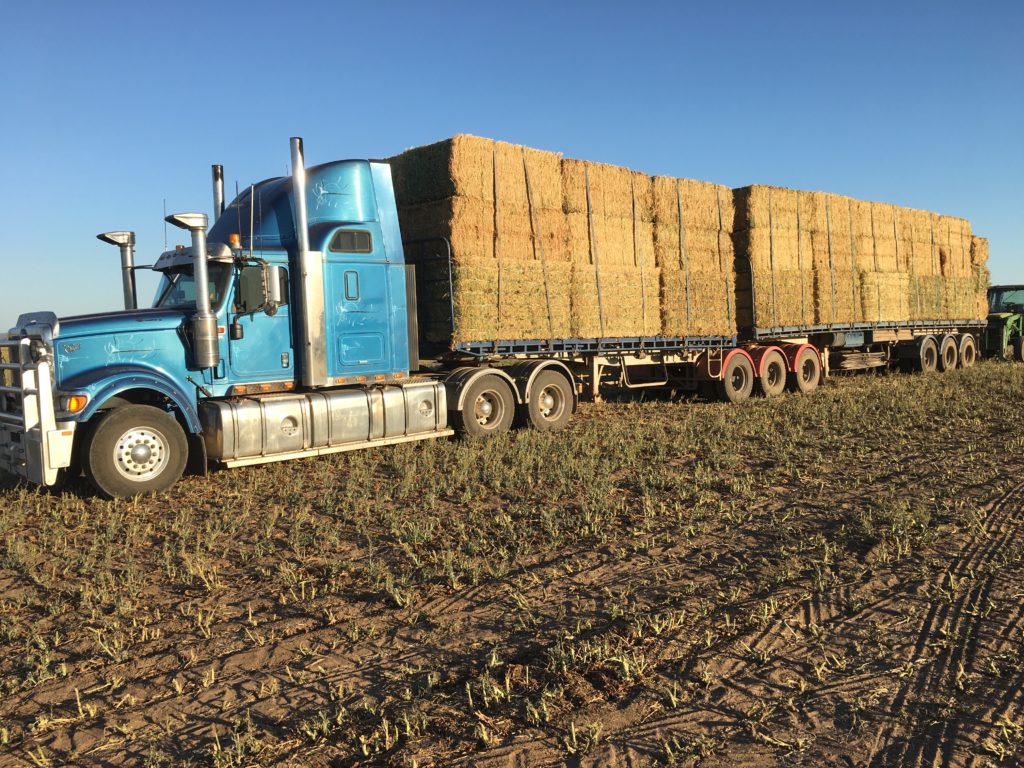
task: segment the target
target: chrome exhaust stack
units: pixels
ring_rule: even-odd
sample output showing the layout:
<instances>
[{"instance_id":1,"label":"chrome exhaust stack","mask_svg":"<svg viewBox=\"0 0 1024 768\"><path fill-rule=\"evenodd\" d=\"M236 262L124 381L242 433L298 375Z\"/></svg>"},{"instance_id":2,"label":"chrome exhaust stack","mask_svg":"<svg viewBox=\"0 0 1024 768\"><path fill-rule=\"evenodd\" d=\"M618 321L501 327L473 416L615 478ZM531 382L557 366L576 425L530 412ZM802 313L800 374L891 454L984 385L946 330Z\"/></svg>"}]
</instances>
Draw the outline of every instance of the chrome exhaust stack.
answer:
<instances>
[{"instance_id":1,"label":"chrome exhaust stack","mask_svg":"<svg viewBox=\"0 0 1024 768\"><path fill-rule=\"evenodd\" d=\"M192 251L196 296L196 313L193 319L195 366L201 369L217 367L219 360L218 338L216 320L210 304L206 235L209 217L202 213L182 213L167 216L165 220L170 224L190 231L192 242Z\"/></svg>"},{"instance_id":2,"label":"chrome exhaust stack","mask_svg":"<svg viewBox=\"0 0 1024 768\"><path fill-rule=\"evenodd\" d=\"M223 214L225 205L224 190L223 166L215 163L212 167L213 201L214 199L213 220L214 225Z\"/></svg>"},{"instance_id":3,"label":"chrome exhaust stack","mask_svg":"<svg viewBox=\"0 0 1024 768\"><path fill-rule=\"evenodd\" d=\"M109 244L116 245L120 248L124 306L126 310L137 310L137 297L134 267L135 233L131 231L115 231L98 234L97 239Z\"/></svg>"},{"instance_id":4,"label":"chrome exhaust stack","mask_svg":"<svg viewBox=\"0 0 1024 768\"><path fill-rule=\"evenodd\" d=\"M294 221L300 278L299 282L302 310L301 332L302 336L302 385L309 387L322 387L328 384L326 357L327 348L326 339L325 302L322 253L309 251L308 218L306 192L306 174L304 162L303 143L301 137L291 137L292 188L294 203Z\"/></svg>"}]
</instances>

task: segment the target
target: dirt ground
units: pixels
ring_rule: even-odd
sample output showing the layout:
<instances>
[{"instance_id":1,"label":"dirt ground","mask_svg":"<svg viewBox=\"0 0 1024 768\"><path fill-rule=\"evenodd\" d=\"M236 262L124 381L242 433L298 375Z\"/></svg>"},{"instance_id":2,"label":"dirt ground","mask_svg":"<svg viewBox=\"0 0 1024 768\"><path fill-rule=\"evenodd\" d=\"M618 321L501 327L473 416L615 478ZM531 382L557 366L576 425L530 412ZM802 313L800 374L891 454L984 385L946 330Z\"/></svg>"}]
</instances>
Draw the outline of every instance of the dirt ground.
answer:
<instances>
[{"instance_id":1,"label":"dirt ground","mask_svg":"<svg viewBox=\"0 0 1024 768\"><path fill-rule=\"evenodd\" d=\"M446 441L190 477L161 497L106 503L79 482L48 492L0 480L0 765L429 766L1011 766L1024 760L1024 434L1020 416L1024 367L993 363L945 374L840 377L812 396L753 401L742 406L670 400L584 405L567 432L551 435L523 432L489 443Z\"/></svg>"}]
</instances>

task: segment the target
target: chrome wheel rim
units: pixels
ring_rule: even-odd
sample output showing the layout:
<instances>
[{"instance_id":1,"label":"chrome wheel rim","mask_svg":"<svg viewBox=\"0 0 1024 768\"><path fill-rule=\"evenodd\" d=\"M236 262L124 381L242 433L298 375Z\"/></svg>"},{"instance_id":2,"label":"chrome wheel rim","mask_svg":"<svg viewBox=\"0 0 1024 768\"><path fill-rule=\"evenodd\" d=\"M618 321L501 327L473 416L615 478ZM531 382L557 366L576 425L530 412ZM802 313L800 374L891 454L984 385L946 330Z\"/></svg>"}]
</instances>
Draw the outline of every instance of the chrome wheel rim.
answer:
<instances>
[{"instance_id":1,"label":"chrome wheel rim","mask_svg":"<svg viewBox=\"0 0 1024 768\"><path fill-rule=\"evenodd\" d=\"M493 390L487 390L479 394L474 404L474 418L480 426L486 429L494 428L500 422L503 415L503 405L499 394Z\"/></svg>"},{"instance_id":2,"label":"chrome wheel rim","mask_svg":"<svg viewBox=\"0 0 1024 768\"><path fill-rule=\"evenodd\" d=\"M170 458L166 439L163 434L152 428L135 427L122 434L115 443L113 454L114 464L119 474L127 479L137 482L144 482L158 476L166 467Z\"/></svg>"},{"instance_id":3,"label":"chrome wheel rim","mask_svg":"<svg viewBox=\"0 0 1024 768\"><path fill-rule=\"evenodd\" d=\"M561 416L565 406L565 400L562 395L561 390L556 386L550 385L545 387L538 393L537 402L538 411L542 418L549 421L557 421Z\"/></svg>"}]
</instances>

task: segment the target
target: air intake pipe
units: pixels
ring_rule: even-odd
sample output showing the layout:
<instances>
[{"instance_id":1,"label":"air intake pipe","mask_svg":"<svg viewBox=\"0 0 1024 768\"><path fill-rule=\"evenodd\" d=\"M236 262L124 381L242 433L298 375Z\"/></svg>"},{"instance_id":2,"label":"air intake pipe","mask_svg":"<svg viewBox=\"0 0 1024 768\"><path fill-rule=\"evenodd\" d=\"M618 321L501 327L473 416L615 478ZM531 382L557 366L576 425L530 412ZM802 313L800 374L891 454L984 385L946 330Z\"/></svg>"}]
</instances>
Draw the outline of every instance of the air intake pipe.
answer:
<instances>
[{"instance_id":1,"label":"air intake pipe","mask_svg":"<svg viewBox=\"0 0 1024 768\"><path fill-rule=\"evenodd\" d=\"M133 310L137 308L137 297L134 267L135 232L130 231L117 231L98 234L96 238L109 244L116 245L120 248L124 306L126 310Z\"/></svg>"},{"instance_id":2,"label":"air intake pipe","mask_svg":"<svg viewBox=\"0 0 1024 768\"><path fill-rule=\"evenodd\" d=\"M218 338L216 318L211 309L209 287L206 236L208 217L202 213L182 213L167 216L165 221L180 228L189 230L191 235L196 298L196 313L193 319L195 366L201 369L217 367L219 360Z\"/></svg>"},{"instance_id":3,"label":"air intake pipe","mask_svg":"<svg viewBox=\"0 0 1024 768\"><path fill-rule=\"evenodd\" d=\"M327 385L325 304L323 262L323 253L310 251L309 244L305 170L302 138L291 137L292 184L297 253L300 277L299 281L302 315L301 331L302 335L302 384L308 387L321 387Z\"/></svg>"},{"instance_id":4,"label":"air intake pipe","mask_svg":"<svg viewBox=\"0 0 1024 768\"><path fill-rule=\"evenodd\" d=\"M216 164L212 166L212 174L213 196L214 203L213 212L213 224L223 215L225 205L224 188L223 165Z\"/></svg>"}]
</instances>

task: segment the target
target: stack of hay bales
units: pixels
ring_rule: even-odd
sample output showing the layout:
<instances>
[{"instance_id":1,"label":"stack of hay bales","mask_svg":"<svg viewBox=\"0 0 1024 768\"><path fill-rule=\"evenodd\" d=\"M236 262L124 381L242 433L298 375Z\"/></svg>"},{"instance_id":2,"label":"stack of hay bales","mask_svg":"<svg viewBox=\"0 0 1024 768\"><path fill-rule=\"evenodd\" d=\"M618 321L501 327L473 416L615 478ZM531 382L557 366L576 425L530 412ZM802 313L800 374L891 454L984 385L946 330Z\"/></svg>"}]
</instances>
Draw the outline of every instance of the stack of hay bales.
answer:
<instances>
[{"instance_id":1,"label":"stack of hay bales","mask_svg":"<svg viewBox=\"0 0 1024 768\"><path fill-rule=\"evenodd\" d=\"M403 241L447 237L452 247L451 275L441 260L420 264L418 280L428 293L420 298L421 327L427 342L441 342L501 339L544 339L571 336L569 288L572 276L570 265L564 259L564 217L561 207L561 155L461 134L450 139L408 151L390 159ZM454 338L446 312L451 301L454 312ZM454 295L449 296L449 277Z\"/></svg>"},{"instance_id":2,"label":"stack of hay bales","mask_svg":"<svg viewBox=\"0 0 1024 768\"><path fill-rule=\"evenodd\" d=\"M584 338L651 336L661 334L659 302L659 271L655 265L652 217L652 182L649 176L620 167L568 159L562 162L561 192L565 223L564 259L572 265L571 301L572 336Z\"/></svg>"},{"instance_id":3,"label":"stack of hay bales","mask_svg":"<svg viewBox=\"0 0 1024 768\"><path fill-rule=\"evenodd\" d=\"M735 240L737 252L750 258L741 260L742 265L737 304L740 326L780 327L809 325L815 323L814 282L812 232L817 203L808 197L811 193L802 193L795 190L759 185L736 190L736 227Z\"/></svg>"},{"instance_id":4,"label":"stack of hay bales","mask_svg":"<svg viewBox=\"0 0 1024 768\"><path fill-rule=\"evenodd\" d=\"M735 189L736 208L735 243L741 257L741 279L737 294L740 327L776 328L860 323L982 319L977 302L986 278L971 260L975 247L967 220L827 193L799 191L760 185Z\"/></svg>"},{"instance_id":5,"label":"stack of hay bales","mask_svg":"<svg viewBox=\"0 0 1024 768\"><path fill-rule=\"evenodd\" d=\"M452 343L494 340L719 335L734 336L733 299L732 197L729 188L693 181L652 177L620 167L569 159L559 155L472 136L461 135L390 158L403 241L447 237L452 245L451 273L442 258L419 263L417 269L421 331L428 342ZM454 309L454 333L446 310Z\"/></svg>"},{"instance_id":6,"label":"stack of hay bales","mask_svg":"<svg viewBox=\"0 0 1024 768\"><path fill-rule=\"evenodd\" d=\"M662 334L668 336L730 336L736 333L734 251L731 234L734 217L732 193L729 188L705 182L660 176L653 179L653 208L655 260L661 271Z\"/></svg>"},{"instance_id":7,"label":"stack of hay bales","mask_svg":"<svg viewBox=\"0 0 1024 768\"><path fill-rule=\"evenodd\" d=\"M990 281L990 273L987 265L989 254L989 243L987 238L972 236L970 240L970 254L972 286L974 298L971 308L974 313L971 317L982 318L987 316L989 310L988 306L987 291Z\"/></svg>"}]
</instances>

